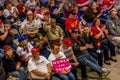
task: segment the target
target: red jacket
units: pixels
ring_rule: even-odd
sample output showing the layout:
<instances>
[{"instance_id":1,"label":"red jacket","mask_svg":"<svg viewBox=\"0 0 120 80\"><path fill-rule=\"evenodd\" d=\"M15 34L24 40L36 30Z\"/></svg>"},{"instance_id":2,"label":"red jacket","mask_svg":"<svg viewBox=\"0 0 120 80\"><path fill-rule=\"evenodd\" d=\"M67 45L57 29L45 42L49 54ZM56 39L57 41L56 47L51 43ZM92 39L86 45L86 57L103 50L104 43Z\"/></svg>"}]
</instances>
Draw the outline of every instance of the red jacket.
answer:
<instances>
[{"instance_id":1,"label":"red jacket","mask_svg":"<svg viewBox=\"0 0 120 80\"><path fill-rule=\"evenodd\" d=\"M100 33L100 32L96 26L92 26L91 31L93 32L93 36L95 36ZM102 34L101 37L99 39L95 39L95 43L97 44L98 48L101 48L101 46ZM105 26L101 25L100 24L99 28L103 28Z\"/></svg>"}]
</instances>

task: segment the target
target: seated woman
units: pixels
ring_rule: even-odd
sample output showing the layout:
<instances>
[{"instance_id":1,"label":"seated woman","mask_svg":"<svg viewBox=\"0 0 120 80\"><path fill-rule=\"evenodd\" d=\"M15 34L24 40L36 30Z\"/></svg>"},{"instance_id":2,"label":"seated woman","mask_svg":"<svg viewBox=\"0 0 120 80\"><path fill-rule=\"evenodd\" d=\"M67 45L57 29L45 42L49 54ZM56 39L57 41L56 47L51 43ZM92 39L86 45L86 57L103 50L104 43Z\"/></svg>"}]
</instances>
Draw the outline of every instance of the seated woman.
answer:
<instances>
[{"instance_id":1,"label":"seated woman","mask_svg":"<svg viewBox=\"0 0 120 80\"><path fill-rule=\"evenodd\" d=\"M41 26L41 21L36 19L35 18L34 14L30 9L27 13L27 18L23 21L21 26L20 29L23 33L21 34L23 35L27 35L29 30L31 31L35 30L34 29L39 31L39 29Z\"/></svg>"},{"instance_id":2,"label":"seated woman","mask_svg":"<svg viewBox=\"0 0 120 80\"><path fill-rule=\"evenodd\" d=\"M89 26L90 27L91 27L93 23L93 19L97 17L99 17L103 14L102 13L96 3L97 2L92 2L83 15L84 16L82 16L86 23L87 22Z\"/></svg>"},{"instance_id":3,"label":"seated woman","mask_svg":"<svg viewBox=\"0 0 120 80\"><path fill-rule=\"evenodd\" d=\"M83 39L87 42L85 43L92 44L93 44L93 48L92 49L88 49L89 52L92 56L94 58L99 61L98 62L98 63L102 68L103 64L103 55L102 50L98 49L96 44L92 33L90 29L86 24L83 29L83 34L82 35ZM96 52L99 51L101 52Z\"/></svg>"},{"instance_id":4,"label":"seated woman","mask_svg":"<svg viewBox=\"0 0 120 80\"><path fill-rule=\"evenodd\" d=\"M2 60L3 65L3 69L4 68L7 75L19 78L19 80L26 80L26 76L24 70L24 69L25 68L21 67L21 63L19 58L17 54L13 52L13 51L10 45L6 45L5 44L4 49L5 54Z\"/></svg>"},{"instance_id":5,"label":"seated woman","mask_svg":"<svg viewBox=\"0 0 120 80\"><path fill-rule=\"evenodd\" d=\"M93 25L91 29L91 30L93 33L93 35L95 39L96 45L97 43L98 48L102 49L104 52L104 62L109 65L110 65L110 60L109 62L110 59L115 62L117 61L116 56L115 50L115 46L109 39L107 33L108 35L108 31L105 26L100 23L100 19L99 18L95 18L93 24ZM109 55L109 49L110 51L110 58Z\"/></svg>"}]
</instances>

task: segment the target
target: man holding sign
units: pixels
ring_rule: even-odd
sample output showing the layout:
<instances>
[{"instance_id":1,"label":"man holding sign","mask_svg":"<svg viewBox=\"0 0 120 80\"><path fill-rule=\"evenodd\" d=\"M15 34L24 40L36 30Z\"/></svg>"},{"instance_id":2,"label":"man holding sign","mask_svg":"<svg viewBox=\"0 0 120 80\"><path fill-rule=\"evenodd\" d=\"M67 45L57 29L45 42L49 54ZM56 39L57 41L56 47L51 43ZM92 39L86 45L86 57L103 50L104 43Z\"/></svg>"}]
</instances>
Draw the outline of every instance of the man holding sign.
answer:
<instances>
[{"instance_id":1,"label":"man holding sign","mask_svg":"<svg viewBox=\"0 0 120 80\"><path fill-rule=\"evenodd\" d=\"M52 47L52 51L48 59L52 65L55 73L57 73L54 75L62 80L76 80L74 76L71 72L71 65L69 61L69 59L67 59L63 52L60 52L60 47L58 43L53 43L51 47Z\"/></svg>"}]
</instances>

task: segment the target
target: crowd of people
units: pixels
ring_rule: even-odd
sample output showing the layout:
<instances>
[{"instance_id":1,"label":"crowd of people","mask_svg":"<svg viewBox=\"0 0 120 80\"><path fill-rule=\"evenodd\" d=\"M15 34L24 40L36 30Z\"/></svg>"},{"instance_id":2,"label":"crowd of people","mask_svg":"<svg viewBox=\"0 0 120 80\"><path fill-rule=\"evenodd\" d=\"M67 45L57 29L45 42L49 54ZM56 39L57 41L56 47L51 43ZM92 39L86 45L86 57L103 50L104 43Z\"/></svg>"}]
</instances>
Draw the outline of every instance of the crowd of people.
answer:
<instances>
[{"instance_id":1,"label":"crowd of people","mask_svg":"<svg viewBox=\"0 0 120 80\"><path fill-rule=\"evenodd\" d=\"M111 65L111 61L117 62L116 54L120 52L120 0L1 0L0 3L0 63L3 69L5 74L4 78L0 77L1 78L6 80L13 77L17 78L20 80L28 80L31 78L32 80L89 80L86 69L87 65L91 70L96 72L100 77L102 79L107 77L111 71L103 66L105 65ZM78 75L78 69L81 70L81 74ZM79 79L80 75L81 75L81 79ZM29 73L29 78L27 77Z\"/></svg>"}]
</instances>

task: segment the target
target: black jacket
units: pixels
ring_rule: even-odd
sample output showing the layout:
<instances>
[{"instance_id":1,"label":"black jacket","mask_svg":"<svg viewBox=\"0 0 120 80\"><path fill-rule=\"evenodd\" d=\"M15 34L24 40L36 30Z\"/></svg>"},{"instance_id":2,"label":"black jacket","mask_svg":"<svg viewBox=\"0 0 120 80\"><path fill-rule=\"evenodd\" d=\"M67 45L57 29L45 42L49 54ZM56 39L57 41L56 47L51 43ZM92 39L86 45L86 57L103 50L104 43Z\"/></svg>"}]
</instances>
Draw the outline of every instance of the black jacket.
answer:
<instances>
[{"instance_id":1,"label":"black jacket","mask_svg":"<svg viewBox=\"0 0 120 80\"><path fill-rule=\"evenodd\" d=\"M71 39L73 44L74 44L72 48L73 48L73 51L76 56L76 57L79 57L81 55L87 52L87 50L82 51L80 49L81 46L85 46L86 45L86 43L83 38L81 37L79 35L77 39L80 41L78 42L73 39L72 37ZM80 42L80 43L79 42Z\"/></svg>"},{"instance_id":2,"label":"black jacket","mask_svg":"<svg viewBox=\"0 0 120 80\"><path fill-rule=\"evenodd\" d=\"M16 66L17 62L20 62L20 60L19 56L15 53L13 57L11 58L7 58L4 56L2 60L3 65L3 69L4 68L6 73L14 71L16 71Z\"/></svg>"}]
</instances>

